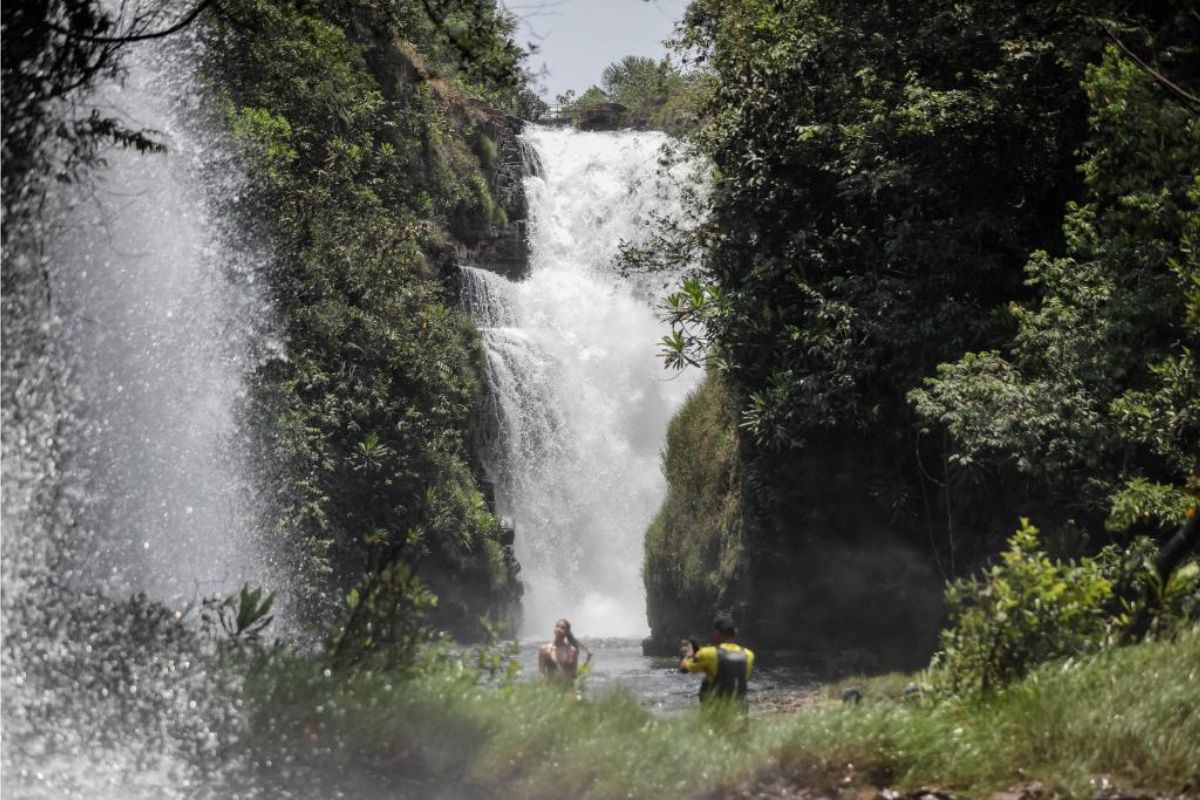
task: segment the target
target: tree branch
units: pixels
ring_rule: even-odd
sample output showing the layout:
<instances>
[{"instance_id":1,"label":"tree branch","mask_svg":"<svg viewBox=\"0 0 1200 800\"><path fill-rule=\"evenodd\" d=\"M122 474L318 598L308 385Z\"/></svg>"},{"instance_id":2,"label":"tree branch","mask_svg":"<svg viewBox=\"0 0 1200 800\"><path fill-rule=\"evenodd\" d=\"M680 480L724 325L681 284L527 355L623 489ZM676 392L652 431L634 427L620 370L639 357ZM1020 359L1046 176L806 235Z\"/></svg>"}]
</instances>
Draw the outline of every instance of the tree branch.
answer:
<instances>
[{"instance_id":1,"label":"tree branch","mask_svg":"<svg viewBox=\"0 0 1200 800\"><path fill-rule=\"evenodd\" d=\"M215 4L216 0L201 0L193 10L178 22L165 29L149 33L110 37L80 34L52 23L48 26L54 31L72 39L101 44L125 44L167 37L181 30L189 25L208 7Z\"/></svg>"},{"instance_id":2,"label":"tree branch","mask_svg":"<svg viewBox=\"0 0 1200 800\"><path fill-rule=\"evenodd\" d=\"M1132 60L1142 69L1150 75L1164 87L1190 104L1200 108L1200 98L1192 94L1169 79L1143 60L1110 31L1107 31L1109 38Z\"/></svg>"},{"instance_id":3,"label":"tree branch","mask_svg":"<svg viewBox=\"0 0 1200 800\"><path fill-rule=\"evenodd\" d=\"M1200 546L1200 508L1194 506L1189 511L1186 521L1161 549L1155 564L1155 568L1162 586L1166 586L1173 572L1193 550ZM1154 615L1158 609L1158 598L1153 595L1148 595L1123 636L1125 643L1141 641L1149 630Z\"/></svg>"}]
</instances>

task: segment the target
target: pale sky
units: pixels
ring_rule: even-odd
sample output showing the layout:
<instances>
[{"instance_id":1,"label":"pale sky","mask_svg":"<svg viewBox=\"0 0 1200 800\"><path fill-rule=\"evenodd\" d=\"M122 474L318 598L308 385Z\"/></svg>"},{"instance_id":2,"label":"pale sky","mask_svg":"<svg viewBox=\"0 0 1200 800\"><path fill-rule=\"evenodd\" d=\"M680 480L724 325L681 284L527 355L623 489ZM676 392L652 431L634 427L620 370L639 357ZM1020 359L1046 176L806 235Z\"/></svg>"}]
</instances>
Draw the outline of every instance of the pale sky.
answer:
<instances>
[{"instance_id":1,"label":"pale sky","mask_svg":"<svg viewBox=\"0 0 1200 800\"><path fill-rule=\"evenodd\" d=\"M674 27L688 4L687 0L505 0L505 5L523 21L516 38L523 47L532 42L539 45L539 50L529 58L529 65L536 72L544 66L547 71L539 80L541 96L549 102L569 88L581 93L593 84L599 84L602 71L609 64L627 55L649 56L658 59L667 53L662 41L672 36Z\"/></svg>"}]
</instances>

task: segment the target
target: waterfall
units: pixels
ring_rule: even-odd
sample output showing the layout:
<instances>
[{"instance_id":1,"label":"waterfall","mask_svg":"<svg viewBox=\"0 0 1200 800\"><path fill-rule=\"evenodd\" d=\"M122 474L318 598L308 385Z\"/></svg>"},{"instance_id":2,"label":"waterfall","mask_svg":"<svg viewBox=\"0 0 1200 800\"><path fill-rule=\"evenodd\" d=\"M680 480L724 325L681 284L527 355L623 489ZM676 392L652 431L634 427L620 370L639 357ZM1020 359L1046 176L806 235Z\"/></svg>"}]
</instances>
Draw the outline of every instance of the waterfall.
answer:
<instances>
[{"instance_id":1,"label":"waterfall","mask_svg":"<svg viewBox=\"0 0 1200 800\"><path fill-rule=\"evenodd\" d=\"M97 586L117 596L139 591L174 606L263 577L254 539L250 481L244 470L236 414L268 314L254 288L255 257L231 246L219 215L237 207L239 182L226 156L183 122L197 110L184 104L197 102L185 65L151 53L134 54L126 84L101 90L94 104L121 110L132 126L158 130L169 148L165 155L141 155L124 149L111 152L95 183L70 187L52 198L56 228L47 245L54 313L61 324L77 434L66 480L76 485L83 499L75 523L78 539L68 558L81 586Z\"/></svg>"},{"instance_id":2,"label":"waterfall","mask_svg":"<svg viewBox=\"0 0 1200 800\"><path fill-rule=\"evenodd\" d=\"M203 132L205 114L189 58L174 38L160 49L139 44L128 53L126 81L96 89L74 113L118 114L131 129L153 129L169 150L157 156L114 147L102 154L106 163L79 183L52 186L39 215L37 241L6 258L3 446L4 709L4 769L13 791L29 797L144 797L207 796L192 780L242 712L232 706L234 694L198 667L186 639L174 634L153 606L121 604L138 593L181 611L205 596L228 593L244 582L266 582L268 567L255 533L254 485L246 468L238 415L248 373L272 345L270 315L254 284L261 259L224 222L236 212L242 180L229 157Z\"/></svg>"},{"instance_id":3,"label":"waterfall","mask_svg":"<svg viewBox=\"0 0 1200 800\"><path fill-rule=\"evenodd\" d=\"M524 635L550 636L555 618L568 617L579 634L587 636L643 636L647 631L641 567L643 534L660 506L666 489L660 461L668 422L699 378L692 372L666 372L656 350L664 329L653 308L668 280L624 276L615 264L621 242L637 241L656 215L671 218L681 214L678 187L692 172L684 163L667 176L659 175L659 156L667 137L657 132L597 133L529 126L522 136L536 158L524 181L529 210L530 271L526 279L515 283L481 268L463 267L464 300L480 327L486 350L495 439L488 445L484 460L496 487L496 509L516 526L516 553L525 583Z\"/></svg>"}]
</instances>

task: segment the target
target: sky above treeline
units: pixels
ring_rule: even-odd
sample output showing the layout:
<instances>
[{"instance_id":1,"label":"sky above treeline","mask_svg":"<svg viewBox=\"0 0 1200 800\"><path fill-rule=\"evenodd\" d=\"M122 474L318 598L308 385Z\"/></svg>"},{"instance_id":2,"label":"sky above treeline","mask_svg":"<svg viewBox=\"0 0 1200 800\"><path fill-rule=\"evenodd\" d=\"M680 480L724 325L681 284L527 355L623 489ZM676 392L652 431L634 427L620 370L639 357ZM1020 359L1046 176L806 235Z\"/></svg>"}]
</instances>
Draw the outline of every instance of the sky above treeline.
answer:
<instances>
[{"instance_id":1,"label":"sky above treeline","mask_svg":"<svg viewBox=\"0 0 1200 800\"><path fill-rule=\"evenodd\" d=\"M528 60L534 72L543 72L538 79L539 93L549 103L569 88L581 93L593 84L599 84L602 71L609 64L629 55L647 56L657 59L666 54L665 40L672 36L674 27L686 8L689 0L510 0L505 6L521 19L521 27L517 34L518 44L537 44L538 50Z\"/></svg>"}]
</instances>

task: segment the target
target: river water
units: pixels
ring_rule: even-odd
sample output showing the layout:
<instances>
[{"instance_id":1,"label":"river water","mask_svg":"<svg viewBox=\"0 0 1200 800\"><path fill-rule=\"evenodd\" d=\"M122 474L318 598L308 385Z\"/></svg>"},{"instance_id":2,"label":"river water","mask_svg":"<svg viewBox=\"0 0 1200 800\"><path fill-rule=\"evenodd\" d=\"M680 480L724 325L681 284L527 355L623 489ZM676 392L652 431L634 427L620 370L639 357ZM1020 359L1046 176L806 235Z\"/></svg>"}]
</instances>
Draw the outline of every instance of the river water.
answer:
<instances>
[{"instance_id":1,"label":"river water","mask_svg":"<svg viewBox=\"0 0 1200 800\"><path fill-rule=\"evenodd\" d=\"M679 673L677 658L643 656L640 640L621 638L582 639L582 643L596 651L590 669L580 683L581 694L586 698L601 698L616 692L626 693L636 698L641 705L656 714L673 715L696 708L700 677ZM821 684L812 672L801 667L773 664L756 669L748 688L752 713L764 713L779 709L787 709L810 702L817 696ZM520 641L521 680L535 680L537 675L537 652L544 640L529 638Z\"/></svg>"}]
</instances>

